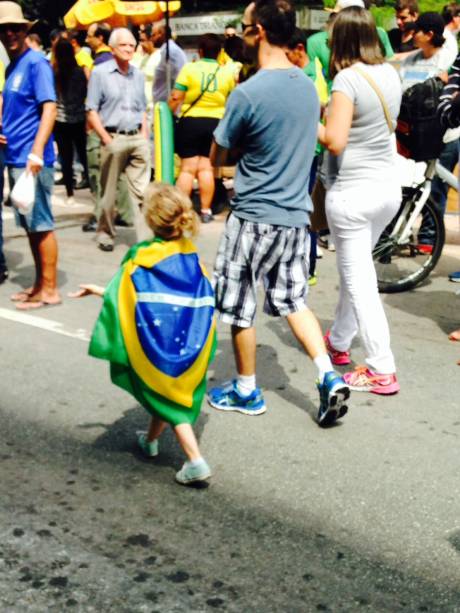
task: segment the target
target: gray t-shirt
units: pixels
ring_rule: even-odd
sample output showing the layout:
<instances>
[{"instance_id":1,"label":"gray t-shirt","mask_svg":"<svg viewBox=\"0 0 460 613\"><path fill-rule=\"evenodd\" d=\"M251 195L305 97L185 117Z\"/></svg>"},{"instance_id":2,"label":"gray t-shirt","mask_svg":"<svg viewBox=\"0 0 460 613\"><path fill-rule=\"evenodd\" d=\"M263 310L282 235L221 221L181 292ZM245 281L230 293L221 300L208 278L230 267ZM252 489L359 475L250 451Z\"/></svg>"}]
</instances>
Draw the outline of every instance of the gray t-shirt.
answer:
<instances>
[{"instance_id":1,"label":"gray t-shirt","mask_svg":"<svg viewBox=\"0 0 460 613\"><path fill-rule=\"evenodd\" d=\"M169 48L169 74L170 80L168 93L167 75L166 44L165 42L160 49L160 57L154 73L153 90L153 98L155 102L163 101L167 101L169 94L173 88L178 75L181 69L188 60L183 50L176 44L174 40L169 40L168 44Z\"/></svg>"},{"instance_id":2,"label":"gray t-shirt","mask_svg":"<svg viewBox=\"0 0 460 613\"><path fill-rule=\"evenodd\" d=\"M228 100L225 115L213 134L219 146L229 149L236 147L244 151L238 163L235 179L235 196L231 203L232 212L239 218L250 221L290 227L305 227L309 222L309 212L313 208L308 192L309 174L316 144L320 107L318 97L312 81L298 68L267 70L263 69L234 90Z\"/></svg>"},{"instance_id":3,"label":"gray t-shirt","mask_svg":"<svg viewBox=\"0 0 460 613\"><path fill-rule=\"evenodd\" d=\"M334 190L343 188L350 189L362 185L363 180L372 182L392 180L395 162L395 145L394 136L390 133L381 102L375 91L363 76L351 67L342 70L334 79L331 92L341 92L353 102L354 108L353 117L346 147L340 156L328 155L327 187ZM359 67L370 75L382 93L390 112L394 128L399 112L402 93L400 80L397 72L390 64L366 65L359 63Z\"/></svg>"}]
</instances>

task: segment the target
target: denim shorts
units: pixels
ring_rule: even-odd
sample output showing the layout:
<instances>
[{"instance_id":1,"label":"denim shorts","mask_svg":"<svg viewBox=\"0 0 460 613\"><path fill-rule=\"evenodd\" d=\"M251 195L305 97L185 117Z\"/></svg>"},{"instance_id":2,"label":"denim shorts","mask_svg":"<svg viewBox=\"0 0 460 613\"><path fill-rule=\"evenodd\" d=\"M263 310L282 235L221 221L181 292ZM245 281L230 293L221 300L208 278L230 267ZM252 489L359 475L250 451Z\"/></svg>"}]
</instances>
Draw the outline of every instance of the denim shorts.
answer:
<instances>
[{"instance_id":1,"label":"denim shorts","mask_svg":"<svg viewBox=\"0 0 460 613\"><path fill-rule=\"evenodd\" d=\"M54 169L51 167L43 167L36 177L36 191L35 202L32 211L26 215L19 214L15 208L16 225L23 228L28 232L41 232L52 231L54 228L54 220L51 205L51 199L54 183ZM10 191L25 169L22 167L8 167L8 174Z\"/></svg>"}]
</instances>

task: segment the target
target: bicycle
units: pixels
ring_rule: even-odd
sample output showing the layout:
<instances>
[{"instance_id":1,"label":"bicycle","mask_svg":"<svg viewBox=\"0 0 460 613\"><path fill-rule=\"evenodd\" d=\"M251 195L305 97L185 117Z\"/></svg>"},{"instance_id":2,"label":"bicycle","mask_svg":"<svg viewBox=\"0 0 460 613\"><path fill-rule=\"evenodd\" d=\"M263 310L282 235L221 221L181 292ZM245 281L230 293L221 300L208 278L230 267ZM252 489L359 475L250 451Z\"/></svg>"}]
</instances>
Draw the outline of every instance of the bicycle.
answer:
<instances>
[{"instance_id":1,"label":"bicycle","mask_svg":"<svg viewBox=\"0 0 460 613\"><path fill-rule=\"evenodd\" d=\"M403 195L400 209L395 217L382 234L373 252L373 257L376 269L379 289L380 293L395 293L409 290L414 288L427 278L436 265L441 255L445 240L445 229L443 216L439 208L430 196L432 180L436 174L451 187L458 190L458 181L457 177L440 164L438 160L431 160L427 162L423 180L403 188ZM423 222L431 226L434 234L432 248L423 249L418 240L418 234Z\"/></svg>"}]
</instances>

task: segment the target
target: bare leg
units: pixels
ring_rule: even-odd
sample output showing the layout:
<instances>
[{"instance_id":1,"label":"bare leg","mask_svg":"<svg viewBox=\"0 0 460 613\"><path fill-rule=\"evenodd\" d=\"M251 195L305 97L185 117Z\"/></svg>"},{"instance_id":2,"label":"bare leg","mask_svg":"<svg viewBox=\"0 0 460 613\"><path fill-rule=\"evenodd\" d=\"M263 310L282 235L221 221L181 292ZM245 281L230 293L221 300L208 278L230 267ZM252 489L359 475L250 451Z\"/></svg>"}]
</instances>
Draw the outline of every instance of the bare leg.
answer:
<instances>
[{"instance_id":1,"label":"bare leg","mask_svg":"<svg viewBox=\"0 0 460 613\"><path fill-rule=\"evenodd\" d=\"M200 158L196 155L195 157L182 159L180 173L176 183L177 187L182 191L189 196L191 195L193 187L193 183L198 171L198 162Z\"/></svg>"},{"instance_id":2,"label":"bare leg","mask_svg":"<svg viewBox=\"0 0 460 613\"><path fill-rule=\"evenodd\" d=\"M191 425L184 423L174 427L174 431L178 441L185 454L187 457L188 461L193 461L198 459L202 457L198 445L198 443Z\"/></svg>"},{"instance_id":3,"label":"bare leg","mask_svg":"<svg viewBox=\"0 0 460 613\"><path fill-rule=\"evenodd\" d=\"M40 299L48 303L56 303L60 302L60 297L57 288L57 268L58 248L56 238L54 232L44 232L36 233L37 238L39 258L41 266L41 294Z\"/></svg>"},{"instance_id":4,"label":"bare leg","mask_svg":"<svg viewBox=\"0 0 460 613\"><path fill-rule=\"evenodd\" d=\"M166 427L167 423L160 419L156 417L152 417L147 435L147 441L150 443L159 438L162 433Z\"/></svg>"},{"instance_id":5,"label":"bare leg","mask_svg":"<svg viewBox=\"0 0 460 613\"><path fill-rule=\"evenodd\" d=\"M255 374L256 370L256 333L254 327L248 328L241 328L236 326L232 326L231 330L236 367L238 374L244 376L250 376Z\"/></svg>"},{"instance_id":6,"label":"bare leg","mask_svg":"<svg viewBox=\"0 0 460 613\"><path fill-rule=\"evenodd\" d=\"M212 202L214 195L215 187L214 172L210 162L210 159L205 157L199 157L198 170L198 174L197 172L200 194L201 212L209 212L211 209Z\"/></svg>"},{"instance_id":7,"label":"bare leg","mask_svg":"<svg viewBox=\"0 0 460 613\"><path fill-rule=\"evenodd\" d=\"M314 359L321 355L327 354L327 350L324 341L321 329L315 315L308 309L288 315L287 320L295 337L300 343L311 358Z\"/></svg>"}]
</instances>

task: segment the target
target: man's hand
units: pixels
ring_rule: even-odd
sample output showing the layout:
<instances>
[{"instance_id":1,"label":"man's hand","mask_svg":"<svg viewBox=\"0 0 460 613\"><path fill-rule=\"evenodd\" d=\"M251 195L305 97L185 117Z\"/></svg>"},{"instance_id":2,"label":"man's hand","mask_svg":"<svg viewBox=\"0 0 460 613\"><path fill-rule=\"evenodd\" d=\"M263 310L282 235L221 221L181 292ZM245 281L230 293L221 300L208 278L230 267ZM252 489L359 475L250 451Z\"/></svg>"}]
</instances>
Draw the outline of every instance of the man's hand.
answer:
<instances>
[{"instance_id":1,"label":"man's hand","mask_svg":"<svg viewBox=\"0 0 460 613\"><path fill-rule=\"evenodd\" d=\"M28 157L26 167L26 172L31 173L35 176L42 170L43 166L43 157L35 153L31 153Z\"/></svg>"},{"instance_id":2,"label":"man's hand","mask_svg":"<svg viewBox=\"0 0 460 613\"><path fill-rule=\"evenodd\" d=\"M106 146L112 142L113 138L109 133L105 131L105 133L102 137L101 139L104 146Z\"/></svg>"},{"instance_id":3,"label":"man's hand","mask_svg":"<svg viewBox=\"0 0 460 613\"><path fill-rule=\"evenodd\" d=\"M5 135L1 133L0 134L0 146L6 146L7 144L7 139Z\"/></svg>"}]
</instances>

